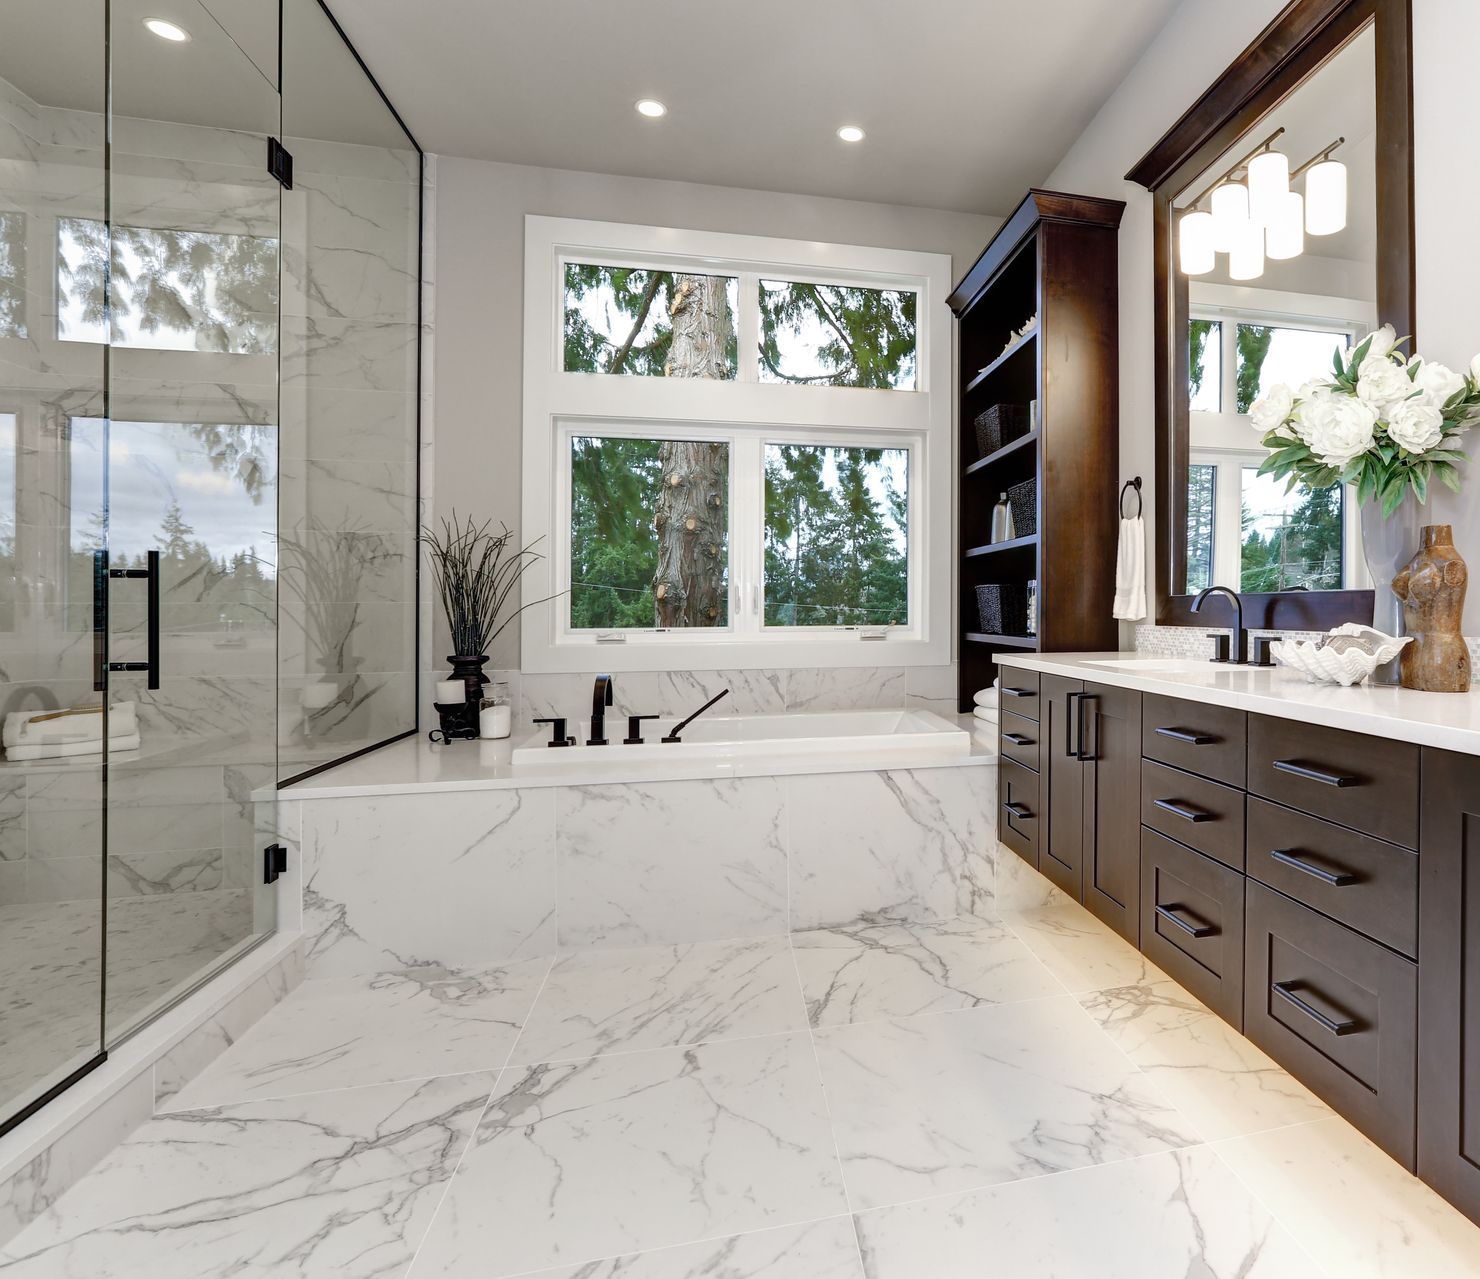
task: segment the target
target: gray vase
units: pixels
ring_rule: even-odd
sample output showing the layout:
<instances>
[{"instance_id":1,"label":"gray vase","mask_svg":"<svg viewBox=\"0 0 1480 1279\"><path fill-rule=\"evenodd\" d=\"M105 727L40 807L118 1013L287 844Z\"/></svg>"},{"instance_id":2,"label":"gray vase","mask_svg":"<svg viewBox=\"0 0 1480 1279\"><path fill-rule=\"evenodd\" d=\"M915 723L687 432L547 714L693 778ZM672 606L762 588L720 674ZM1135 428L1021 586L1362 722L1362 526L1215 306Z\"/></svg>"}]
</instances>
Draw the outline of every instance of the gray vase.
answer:
<instances>
[{"instance_id":1,"label":"gray vase","mask_svg":"<svg viewBox=\"0 0 1480 1279\"><path fill-rule=\"evenodd\" d=\"M1390 635L1400 636L1405 633L1403 603L1393 592L1391 584L1394 578L1408 563L1418 548L1424 515L1416 502L1406 498L1391 517L1384 518L1380 501L1365 502L1360 509L1363 554L1374 584L1374 627ZM1396 660L1374 671L1370 683L1397 686L1400 681L1400 663Z\"/></svg>"}]
</instances>

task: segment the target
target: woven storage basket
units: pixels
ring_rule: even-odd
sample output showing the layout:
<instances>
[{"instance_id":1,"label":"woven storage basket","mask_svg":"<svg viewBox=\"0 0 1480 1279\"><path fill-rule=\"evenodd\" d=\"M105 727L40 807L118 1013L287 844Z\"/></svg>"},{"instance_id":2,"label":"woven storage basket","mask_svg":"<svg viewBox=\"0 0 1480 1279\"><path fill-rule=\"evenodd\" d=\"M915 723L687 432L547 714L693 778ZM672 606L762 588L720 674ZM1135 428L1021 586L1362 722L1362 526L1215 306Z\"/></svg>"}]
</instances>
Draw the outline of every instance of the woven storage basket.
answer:
<instances>
[{"instance_id":1,"label":"woven storage basket","mask_svg":"<svg viewBox=\"0 0 1480 1279\"><path fill-rule=\"evenodd\" d=\"M1006 583L979 585L975 587L981 628L986 634L1023 635L1027 634L1027 592L1025 584Z\"/></svg>"},{"instance_id":2,"label":"woven storage basket","mask_svg":"<svg viewBox=\"0 0 1480 1279\"><path fill-rule=\"evenodd\" d=\"M980 456L985 457L1027 432L1029 424L1029 414L1026 406L1013 404L997 404L978 414L974 422Z\"/></svg>"}]
</instances>

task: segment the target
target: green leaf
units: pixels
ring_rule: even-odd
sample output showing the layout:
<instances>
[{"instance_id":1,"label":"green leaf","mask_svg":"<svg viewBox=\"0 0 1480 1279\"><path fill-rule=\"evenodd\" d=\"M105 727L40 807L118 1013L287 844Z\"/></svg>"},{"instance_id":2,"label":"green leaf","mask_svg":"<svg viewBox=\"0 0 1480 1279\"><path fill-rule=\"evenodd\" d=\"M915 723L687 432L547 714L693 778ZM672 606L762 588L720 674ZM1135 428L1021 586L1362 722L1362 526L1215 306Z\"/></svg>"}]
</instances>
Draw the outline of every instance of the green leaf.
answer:
<instances>
[{"instance_id":1,"label":"green leaf","mask_svg":"<svg viewBox=\"0 0 1480 1279\"><path fill-rule=\"evenodd\" d=\"M1441 467L1438 473L1439 479L1449 488L1457 494L1461 492L1461 479L1457 471L1451 467Z\"/></svg>"},{"instance_id":2,"label":"green leaf","mask_svg":"<svg viewBox=\"0 0 1480 1279\"><path fill-rule=\"evenodd\" d=\"M1426 504L1428 495L1428 475L1427 468L1423 464L1410 468L1409 473L1412 488L1420 504Z\"/></svg>"}]
</instances>

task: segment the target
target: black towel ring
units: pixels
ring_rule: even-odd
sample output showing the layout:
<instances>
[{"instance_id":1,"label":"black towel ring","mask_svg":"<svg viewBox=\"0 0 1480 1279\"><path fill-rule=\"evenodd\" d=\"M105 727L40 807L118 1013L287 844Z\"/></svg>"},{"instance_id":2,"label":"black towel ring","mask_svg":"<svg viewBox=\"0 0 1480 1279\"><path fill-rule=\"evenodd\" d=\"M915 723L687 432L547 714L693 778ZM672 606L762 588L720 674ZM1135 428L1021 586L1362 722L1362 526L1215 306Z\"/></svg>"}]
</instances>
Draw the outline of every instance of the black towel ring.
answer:
<instances>
[{"instance_id":1,"label":"black towel ring","mask_svg":"<svg viewBox=\"0 0 1480 1279\"><path fill-rule=\"evenodd\" d=\"M1142 517L1144 507L1142 493L1142 477L1138 476L1126 482L1121 488L1119 496L1120 518L1131 518L1126 516L1124 509L1124 500L1127 490L1134 490L1137 501L1137 506L1134 518Z\"/></svg>"}]
</instances>

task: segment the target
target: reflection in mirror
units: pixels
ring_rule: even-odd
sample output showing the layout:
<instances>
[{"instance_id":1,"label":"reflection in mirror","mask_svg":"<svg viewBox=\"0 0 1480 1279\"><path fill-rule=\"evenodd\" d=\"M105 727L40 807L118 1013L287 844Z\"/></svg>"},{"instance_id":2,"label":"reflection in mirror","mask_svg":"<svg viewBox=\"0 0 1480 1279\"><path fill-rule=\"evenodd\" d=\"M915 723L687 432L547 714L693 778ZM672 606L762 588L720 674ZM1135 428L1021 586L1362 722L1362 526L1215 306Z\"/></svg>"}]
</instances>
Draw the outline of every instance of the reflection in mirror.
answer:
<instances>
[{"instance_id":1,"label":"reflection in mirror","mask_svg":"<svg viewBox=\"0 0 1480 1279\"><path fill-rule=\"evenodd\" d=\"M1358 504L1340 487L1316 492L1257 474L1266 454L1248 412L1268 387L1282 383L1295 387L1331 372L1334 353L1348 348L1377 326L1377 223L1374 35L1369 25L1234 144L1173 199L1174 287L1185 300L1188 362L1186 395L1187 451L1183 581L1171 583L1173 594L1193 593L1215 583L1247 592L1357 590L1371 585L1360 551Z\"/></svg>"}]
</instances>

